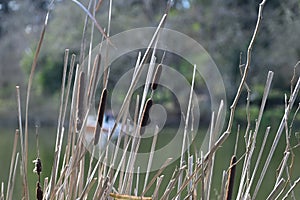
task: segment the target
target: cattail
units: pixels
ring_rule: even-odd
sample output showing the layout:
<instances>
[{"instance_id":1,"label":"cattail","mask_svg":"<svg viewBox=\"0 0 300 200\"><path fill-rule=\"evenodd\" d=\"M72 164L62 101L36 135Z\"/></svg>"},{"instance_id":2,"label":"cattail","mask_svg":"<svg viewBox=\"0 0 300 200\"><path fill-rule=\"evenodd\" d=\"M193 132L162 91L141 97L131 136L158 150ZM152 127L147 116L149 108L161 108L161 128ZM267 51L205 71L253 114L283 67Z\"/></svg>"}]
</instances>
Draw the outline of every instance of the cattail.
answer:
<instances>
[{"instance_id":1,"label":"cattail","mask_svg":"<svg viewBox=\"0 0 300 200\"><path fill-rule=\"evenodd\" d=\"M150 109L152 106L153 102L151 98L149 98L146 103L143 111L141 120L140 127L141 128L145 127L148 123L149 119ZM144 132L144 129L141 129L140 135L141 133L141 136Z\"/></svg>"},{"instance_id":2,"label":"cattail","mask_svg":"<svg viewBox=\"0 0 300 200\"><path fill-rule=\"evenodd\" d=\"M97 121L98 122L95 129L94 138L95 136L94 141L94 145L97 145L99 141L100 134L103 122L105 108L106 104L107 94L107 90L105 87L102 92L99 104L98 112Z\"/></svg>"},{"instance_id":3,"label":"cattail","mask_svg":"<svg viewBox=\"0 0 300 200\"><path fill-rule=\"evenodd\" d=\"M161 75L162 69L162 64L159 64L156 69L155 74L154 74L152 82L151 87L152 90L156 90L158 85L159 80Z\"/></svg>"},{"instance_id":4,"label":"cattail","mask_svg":"<svg viewBox=\"0 0 300 200\"><path fill-rule=\"evenodd\" d=\"M231 159L229 172L228 176L227 183L226 193L225 200L230 200L232 199L232 195L234 183L235 174L236 170L236 157L234 154Z\"/></svg>"},{"instance_id":5,"label":"cattail","mask_svg":"<svg viewBox=\"0 0 300 200\"><path fill-rule=\"evenodd\" d=\"M40 158L38 158L32 162L35 164L35 167L33 171L39 175L39 177L42 171L42 164Z\"/></svg>"},{"instance_id":6,"label":"cattail","mask_svg":"<svg viewBox=\"0 0 300 200\"><path fill-rule=\"evenodd\" d=\"M84 105L85 87L85 74L83 71L80 73L79 82L78 90L77 103L77 131L81 129L84 116Z\"/></svg>"},{"instance_id":7,"label":"cattail","mask_svg":"<svg viewBox=\"0 0 300 200\"><path fill-rule=\"evenodd\" d=\"M36 199L38 200L42 200L43 198L43 192L40 185L40 182L37 182L36 189Z\"/></svg>"}]
</instances>

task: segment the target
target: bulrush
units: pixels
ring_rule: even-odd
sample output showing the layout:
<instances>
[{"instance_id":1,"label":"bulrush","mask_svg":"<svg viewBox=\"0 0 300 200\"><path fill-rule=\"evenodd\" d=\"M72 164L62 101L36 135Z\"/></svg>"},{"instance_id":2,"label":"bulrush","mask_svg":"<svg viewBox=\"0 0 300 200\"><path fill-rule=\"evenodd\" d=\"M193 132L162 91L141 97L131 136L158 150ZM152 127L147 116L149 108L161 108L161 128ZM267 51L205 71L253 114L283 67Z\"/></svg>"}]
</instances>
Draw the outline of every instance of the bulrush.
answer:
<instances>
[{"instance_id":1,"label":"bulrush","mask_svg":"<svg viewBox=\"0 0 300 200\"><path fill-rule=\"evenodd\" d=\"M83 72L80 73L78 88L77 104L77 108L76 110L78 111L77 116L77 131L79 131L81 129L83 120L84 118L84 105L85 87L85 73Z\"/></svg>"},{"instance_id":2,"label":"bulrush","mask_svg":"<svg viewBox=\"0 0 300 200\"><path fill-rule=\"evenodd\" d=\"M159 64L156 69L155 74L154 74L151 86L151 88L153 91L157 89L158 84L162 71L162 64Z\"/></svg>"},{"instance_id":3,"label":"bulrush","mask_svg":"<svg viewBox=\"0 0 300 200\"><path fill-rule=\"evenodd\" d=\"M149 119L149 115L150 109L152 106L153 102L151 98L149 98L146 103L141 117L140 125L141 131L140 129L140 134L143 135L144 133L144 128L148 123Z\"/></svg>"},{"instance_id":4,"label":"bulrush","mask_svg":"<svg viewBox=\"0 0 300 200\"><path fill-rule=\"evenodd\" d=\"M97 122L94 133L94 145L97 145L99 141L100 133L102 128L103 122L105 111L106 102L107 96L107 90L105 87L102 92L99 104L97 119Z\"/></svg>"}]
</instances>

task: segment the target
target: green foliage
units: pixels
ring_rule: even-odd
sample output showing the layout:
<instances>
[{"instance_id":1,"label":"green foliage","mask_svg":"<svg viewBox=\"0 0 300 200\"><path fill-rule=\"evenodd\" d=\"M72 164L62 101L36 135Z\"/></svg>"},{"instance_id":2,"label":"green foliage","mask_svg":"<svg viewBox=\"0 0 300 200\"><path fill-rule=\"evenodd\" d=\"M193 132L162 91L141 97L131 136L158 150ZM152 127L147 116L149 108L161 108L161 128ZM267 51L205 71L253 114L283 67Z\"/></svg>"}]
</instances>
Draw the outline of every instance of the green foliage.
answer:
<instances>
[{"instance_id":1,"label":"green foliage","mask_svg":"<svg viewBox=\"0 0 300 200\"><path fill-rule=\"evenodd\" d=\"M43 87L43 92L47 94L52 94L56 92L60 89L61 83L61 79L63 72L63 63L55 60L53 62L50 57L45 57L44 60L42 60L43 65L41 70L36 74L38 83Z\"/></svg>"},{"instance_id":2,"label":"green foliage","mask_svg":"<svg viewBox=\"0 0 300 200\"><path fill-rule=\"evenodd\" d=\"M83 20L83 16L78 9L74 5L70 3L61 3L59 7L53 11L53 18L51 18L47 30L43 43L43 47L40 53L38 60L38 64L36 69L35 80L36 82L35 87L37 94L44 95L53 95L60 89L64 58L64 52L65 48L70 49L70 54L75 53L79 56L78 52L80 51L81 32L82 28ZM32 50L37 48L33 45L34 47L24 53L23 57L21 61L21 67L27 76L29 77L30 72L32 63L34 58L34 53L36 53ZM66 10L71 10L75 13L66 12Z\"/></svg>"}]
</instances>

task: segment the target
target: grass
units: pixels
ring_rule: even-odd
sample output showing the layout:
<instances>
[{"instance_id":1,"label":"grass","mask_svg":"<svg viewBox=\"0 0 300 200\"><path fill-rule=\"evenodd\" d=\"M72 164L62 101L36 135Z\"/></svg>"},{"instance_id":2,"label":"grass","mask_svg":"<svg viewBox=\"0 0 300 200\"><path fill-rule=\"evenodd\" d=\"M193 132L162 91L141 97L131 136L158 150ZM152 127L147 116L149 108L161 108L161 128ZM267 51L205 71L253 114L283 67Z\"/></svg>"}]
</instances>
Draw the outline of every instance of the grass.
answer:
<instances>
[{"instance_id":1,"label":"grass","mask_svg":"<svg viewBox=\"0 0 300 200\"><path fill-rule=\"evenodd\" d=\"M95 150L97 146L92 143L91 153L87 152L84 142L87 118L93 105L93 100L98 84L100 70L104 71L103 81L100 85L102 95L99 105L94 139L97 145L101 129L108 89L107 84L109 80L109 66L104 66L101 70L101 62L105 63L105 55L99 55L94 58L88 57L88 65L76 65L74 54L69 65L69 50L65 50L65 58L61 90L59 111L56 130L51 130L52 134L39 134L38 140L32 140L35 136L29 128L28 120L30 93L37 61L47 27L48 15L46 19L34 58L28 84L25 106L25 125L22 124L20 89L17 85L18 130L15 138L20 138L20 145L16 139L14 145L10 145L13 152L12 157L7 161L8 152L1 156L7 166L11 161L10 170L5 168L9 175L1 178L8 180L7 189L2 185L0 199L23 198L27 200L36 190L36 199L132 199L229 199L233 197L239 199L262 199L295 198L299 193L298 185L300 174L295 170L300 166L296 155L299 154L298 141L295 142L293 126L299 109L294 112L294 116L290 116L291 110L295 109L294 105L300 88L300 78L292 83L290 96L286 96L285 108L281 120L276 124L263 123L263 117L273 77L273 72L268 73L260 107L254 123L252 122L249 110L251 106L250 97L245 106L245 127L240 127L235 122L235 113L242 91L246 89L248 97L252 94L246 81L251 62L251 53L262 19L262 13L265 1L261 1L259 8L257 23L248 47L246 65L241 71L242 78L231 107L225 130L221 128L222 112L226 109L223 102L220 103L219 111L212 114L209 132L208 151L204 152L196 145L202 140L197 137L195 144L184 150L190 129L190 124L193 119L191 112L193 108L192 102L195 79L195 66L189 95L188 108L184 116L184 130L181 136L182 140L176 148L181 150L180 157L175 162L170 158L165 159L157 171L150 171L154 159L160 159L159 155L149 153L146 161L147 169L145 173L139 171L138 160L138 153L163 146L174 135L165 133L144 141L141 137L144 133L143 127L147 124L153 95L159 87L151 86L151 81L159 79L155 63L156 45L159 41L160 30L164 27L168 14L168 8L162 17L144 54L139 53L130 86L118 113L116 118L116 122L111 132L115 131L119 122L124 128L128 122L128 109L131 104L136 85L141 74L146 60L150 60L147 77L144 86L144 90L136 96L136 103L135 112L132 123L134 137L117 138L115 150L122 146L129 154L108 153L108 144L99 152ZM85 28L90 17L92 25L90 40L92 40L95 26L111 46L109 37L111 18L111 0L109 6L108 29L106 33L90 12L80 2L73 0L87 15ZM35 162L36 174L30 171L30 162L40 160L43 167L41 180L39 162ZM15 174L19 172L14 167L14 160L21 168L21 176ZM88 44L83 40L82 46L92 46L92 42ZM85 29L83 33L83 38L88 37ZM79 58L83 59L84 47ZM217 133L221 133L219 138L214 137ZM98 154L98 160L91 156ZM48 148L48 141L53 141ZM69 74L66 73L69 66Z\"/></svg>"}]
</instances>

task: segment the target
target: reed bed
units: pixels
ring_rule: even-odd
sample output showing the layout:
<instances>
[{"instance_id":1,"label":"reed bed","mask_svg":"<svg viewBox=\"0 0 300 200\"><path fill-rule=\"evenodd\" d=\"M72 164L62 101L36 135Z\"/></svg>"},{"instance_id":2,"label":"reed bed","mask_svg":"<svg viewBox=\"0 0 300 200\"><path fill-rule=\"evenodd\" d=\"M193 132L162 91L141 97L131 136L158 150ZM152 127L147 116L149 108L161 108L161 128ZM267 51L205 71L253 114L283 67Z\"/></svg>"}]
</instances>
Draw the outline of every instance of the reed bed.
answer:
<instances>
[{"instance_id":1,"label":"reed bed","mask_svg":"<svg viewBox=\"0 0 300 200\"><path fill-rule=\"evenodd\" d=\"M269 166L282 134L286 132L286 146L277 175L273 190L269 192L268 199L296 199L297 195L294 191L300 181L299 177L292 183L293 150L300 145L291 146L289 141L293 123L297 114L299 107L293 117L293 122L289 125L288 119L296 101L300 87L300 77L294 85L296 73L291 82L291 95L286 97L285 111L277 130L276 136L265 160L262 156L269 136L270 127L262 131L260 127L273 77L273 72L268 73L259 113L256 119L254 129L249 119L249 109L251 102L247 98L247 127L244 134L246 149L237 149L239 140L240 129L238 128L234 153L227 152L232 158L229 166L225 166L221 179L221 186L213 184L215 154L232 132L237 104L245 88L249 96L251 92L246 82L251 62L251 55L261 22L263 9L265 1L260 2L256 26L247 51L247 59L244 67L241 72L242 77L230 110L227 127L220 137L216 138L217 133L222 132L221 122L223 110L227 109L221 101L218 113L212 113L210 128L209 148L206 154L197 149L193 152L189 149L185 151L186 140L193 108L192 99L195 82L195 75L196 65L194 67L187 112L185 116L185 124L179 165L174 171L165 188L160 187L165 178L164 171L171 162L172 158L167 159L155 174L150 175L151 166L155 155L151 153L148 160L146 174L142 177L138 167L135 163L141 142L140 135L144 134L143 127L147 125L150 110L153 103L152 96L159 87L158 82L161 74L163 59L159 65L155 65L156 59L156 47L159 40L160 30L164 27L168 14L169 6L162 18L144 54L139 53L131 83L118 114L111 132L115 131L119 122L123 128L129 132L129 124L133 124L133 136L120 135L117 140L114 154L110 157L108 153L108 142L104 149L97 151L97 146L102 137L101 130L108 93L107 84L109 80L109 65L102 69L100 63L105 62L107 55L98 55L92 61L91 52L93 46L92 42L86 43L87 34L86 30L90 21L91 31L90 42L95 34L94 26L110 44L109 36L111 19L112 0L109 4L109 13L107 30L101 27L94 16L101 5L101 1L95 5L90 1L89 7L85 8L79 1L73 0L87 15L83 33L82 48L78 65L75 54L71 56L71 62L68 64L69 50L65 50L64 67L62 81L59 112L55 146L53 154L54 159L51 172L43 181L41 178L42 162L48 158L40 158L39 152L34 163L37 176L37 182L35 186L36 199L155 199L234 199L256 199L259 191L263 189L261 185ZM25 127L22 123L20 88L16 86L19 127L16 131L11 159L9 175L6 192L2 183L0 199L13 200L15 179L17 175L17 164L21 165L22 189L22 199L29 199L29 192L33 187L28 181L27 174L32 173L28 168L28 122L30 93L38 57L42 45L48 22L48 13L45 22L33 62L27 89L25 116ZM91 109L97 88L99 84L102 89L97 115L97 123L91 145L92 153L88 152L84 144L84 139L86 132L86 122ZM136 99L135 113L133 121L127 121L128 110L135 88L147 60L151 60L145 82L143 93L138 95ZM261 147L256 146L257 136L259 132L265 135ZM122 146L124 150L120 162L116 163L117 149ZM154 152L157 142L158 126L151 146L151 152ZM86 46L88 46L88 60L87 65L82 65ZM99 70L104 70L103 82L99 83ZM213 196L212 190L219 187L218 195ZM17 152L19 138L21 152ZM237 152L245 151L239 158ZM254 158L253 154L258 150L258 156ZM257 170L263 162L263 170ZM242 167L241 171L236 170L237 166ZM111 140L113 133L106 139ZM278 126L271 124L274 129ZM125 154L129 150L129 157ZM136 168L138 173L133 173ZM87 159L89 164L85 165Z\"/></svg>"}]
</instances>

